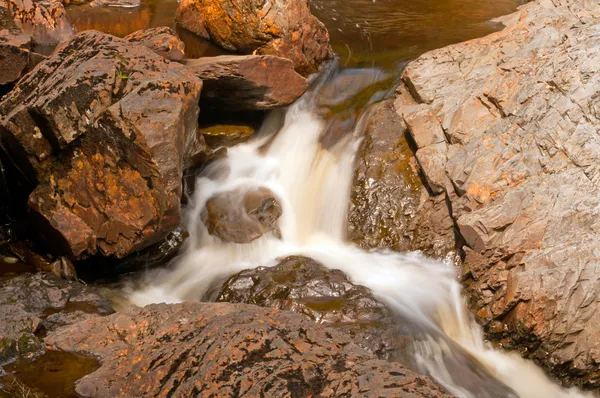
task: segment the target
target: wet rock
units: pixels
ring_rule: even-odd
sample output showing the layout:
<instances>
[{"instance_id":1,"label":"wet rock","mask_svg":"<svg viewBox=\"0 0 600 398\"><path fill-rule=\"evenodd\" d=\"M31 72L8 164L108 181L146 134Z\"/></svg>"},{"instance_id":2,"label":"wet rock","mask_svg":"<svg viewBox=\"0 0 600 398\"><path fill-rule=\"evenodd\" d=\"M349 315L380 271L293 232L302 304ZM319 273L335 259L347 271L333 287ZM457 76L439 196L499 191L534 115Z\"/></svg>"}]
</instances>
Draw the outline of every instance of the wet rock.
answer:
<instances>
[{"instance_id":1,"label":"wet rock","mask_svg":"<svg viewBox=\"0 0 600 398\"><path fill-rule=\"evenodd\" d=\"M154 28L139 30L128 35L124 39L131 42L137 42L149 48L158 54L172 61L181 61L185 55L185 45L176 35L175 31L168 27L161 27L157 28Z\"/></svg>"},{"instance_id":2,"label":"wet rock","mask_svg":"<svg viewBox=\"0 0 600 398\"><path fill-rule=\"evenodd\" d=\"M29 198L29 206L34 220L42 231L42 236L56 252L77 259L96 254L111 255L121 258L159 241L180 224L180 202L186 145L196 133L201 82L182 65L170 62L146 48L112 36L87 30L60 46L55 53L19 82L11 97L0 103L0 113L7 116L0 121L0 134L3 148L20 167L40 183Z\"/></svg>"},{"instance_id":3,"label":"wet rock","mask_svg":"<svg viewBox=\"0 0 600 398\"><path fill-rule=\"evenodd\" d=\"M320 106L329 107L339 107L359 96L366 90L373 87L378 87L380 83L390 79L390 76L380 69L372 68L357 69L347 68L338 72L333 78L326 82L319 96L318 102Z\"/></svg>"},{"instance_id":4,"label":"wet rock","mask_svg":"<svg viewBox=\"0 0 600 398\"><path fill-rule=\"evenodd\" d=\"M189 68L203 81L202 102L210 107L238 111L271 109L290 105L302 95L308 87L307 80L294 71L292 63L288 60L280 57L260 55L249 55L245 56L229 56L207 57L185 61L184 64Z\"/></svg>"},{"instance_id":5,"label":"wet rock","mask_svg":"<svg viewBox=\"0 0 600 398\"><path fill-rule=\"evenodd\" d=\"M66 11L63 5L60 1L53 0L48 2L32 0L6 0L7 7L11 12L17 26L26 34L32 36L36 43L43 45L55 45L69 39L75 32L67 16Z\"/></svg>"},{"instance_id":6,"label":"wet rock","mask_svg":"<svg viewBox=\"0 0 600 398\"><path fill-rule=\"evenodd\" d=\"M332 329L325 329L298 314L240 304L206 303L195 302L172 305L151 305L144 308L130 307L114 315L72 325L50 334L46 341L55 348L70 351L85 351L102 359L102 365L99 370L79 380L75 391L83 396L98 397L150 396L156 394L176 396L270 396L352 396L365 395L397 397L444 397L449 396L428 378L416 375L399 364L376 359L373 355L354 344L349 336Z\"/></svg>"},{"instance_id":7,"label":"wet rock","mask_svg":"<svg viewBox=\"0 0 600 398\"><path fill-rule=\"evenodd\" d=\"M404 117L413 133L420 131L414 141L423 140L416 156L434 190L443 192L465 245L463 276L478 319L491 339L538 361L567 385L577 384L596 389L600 380L600 342L597 337L600 321L598 286L600 193L598 94L600 87L600 39L597 34L598 2L536 1L523 6L517 13L501 19L507 28L490 36L430 52L409 64L402 77L420 111L416 115L404 108ZM444 130L445 143L438 143L440 127ZM430 122L412 123L425 114Z\"/></svg>"},{"instance_id":8,"label":"wet rock","mask_svg":"<svg viewBox=\"0 0 600 398\"><path fill-rule=\"evenodd\" d=\"M282 209L275 195L267 188L261 187L250 189L246 191L236 191L217 194L208 200L201 215L202 220L211 235L216 236L227 242L244 243L249 243L268 233L273 233L278 237L280 233L276 222L282 213Z\"/></svg>"},{"instance_id":9,"label":"wet rock","mask_svg":"<svg viewBox=\"0 0 600 398\"><path fill-rule=\"evenodd\" d=\"M139 7L141 4L141 0L94 0L90 2L90 7L113 7L130 8Z\"/></svg>"},{"instance_id":10,"label":"wet rock","mask_svg":"<svg viewBox=\"0 0 600 398\"><path fill-rule=\"evenodd\" d=\"M41 335L58 327L82 320L109 314L113 312L110 304L92 289L78 282L66 281L48 273L24 274L13 278L0 278L0 317L2 321L0 325L0 364L17 356L35 355L45 352L45 347Z\"/></svg>"},{"instance_id":11,"label":"wet rock","mask_svg":"<svg viewBox=\"0 0 600 398\"><path fill-rule=\"evenodd\" d=\"M241 124L218 124L199 128L199 131L203 136L207 144L212 148L227 147L233 146L246 141L256 132L255 127Z\"/></svg>"},{"instance_id":12,"label":"wet rock","mask_svg":"<svg viewBox=\"0 0 600 398\"><path fill-rule=\"evenodd\" d=\"M340 330L350 335L355 343L383 358L389 359L399 344L398 331L387 308L373 297L372 293L367 288L353 284L342 271L329 269L314 260L304 257L293 256L285 259L274 267L261 267L241 272L226 280L214 301L251 304L300 313L322 325Z\"/></svg>"},{"instance_id":13,"label":"wet rock","mask_svg":"<svg viewBox=\"0 0 600 398\"><path fill-rule=\"evenodd\" d=\"M175 20L183 27L206 39L211 40L226 50L243 54L274 55L290 59L299 73L304 74L315 72L320 64L333 56L328 33L324 25L311 14L307 0L287 0L275 2L258 2L254 0L185 0L180 3Z\"/></svg>"},{"instance_id":14,"label":"wet rock","mask_svg":"<svg viewBox=\"0 0 600 398\"><path fill-rule=\"evenodd\" d=\"M406 126L401 115L396 110L392 100L387 100L372 107L365 130L365 136L358 151L348 219L348 234L351 241L366 249L378 249L387 248L397 251L421 250L426 255L442 258L454 249L453 223L443 201L430 199L419 177L410 146L406 138Z\"/></svg>"}]
</instances>

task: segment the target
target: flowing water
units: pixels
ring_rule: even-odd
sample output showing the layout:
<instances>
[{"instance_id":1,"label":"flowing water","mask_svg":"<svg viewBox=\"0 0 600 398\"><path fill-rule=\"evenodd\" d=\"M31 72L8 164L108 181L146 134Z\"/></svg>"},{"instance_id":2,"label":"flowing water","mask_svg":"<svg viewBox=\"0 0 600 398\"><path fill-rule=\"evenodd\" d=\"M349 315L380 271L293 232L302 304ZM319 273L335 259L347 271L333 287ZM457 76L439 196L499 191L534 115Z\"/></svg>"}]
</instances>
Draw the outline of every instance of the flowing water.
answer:
<instances>
[{"instance_id":1,"label":"flowing water","mask_svg":"<svg viewBox=\"0 0 600 398\"><path fill-rule=\"evenodd\" d=\"M230 149L226 158L214 162L197 177L196 190L187 210L186 219L190 235L184 251L168 268L148 273L135 290L128 292L129 300L138 305L200 299L226 278L244 269L277 264L277 258L296 254L308 256L331 268L343 270L354 282L368 287L412 329L414 334L411 365L421 372L431 375L450 392L460 397L571 397L583 396L579 391L561 389L537 367L514 354L494 350L483 338L481 331L466 311L454 264L434 261L413 253L365 252L345 241L346 220L356 152L363 132L364 112L348 133L331 145L323 146L321 136L326 132L326 121L316 105L323 85L335 71L332 67L316 78L309 93L286 111L273 112L253 140ZM382 68L391 74L384 85L389 88L402 64L428 50L490 33L499 28L488 19L515 11L517 4L514 0L312 0L313 10L330 30L333 45L342 67ZM267 187L275 193L284 209L279 222L282 237L266 236L244 245L223 242L208 234L199 216L207 199L218 192L244 192L255 187ZM70 7L67 12L78 30L92 28L122 36L141 28L167 25L172 27L177 0L145 0L138 9ZM188 57L218 54L219 50L179 30L178 34L186 43ZM346 105L358 114L375 98L381 98L381 86L368 92L367 100Z\"/></svg>"}]
</instances>

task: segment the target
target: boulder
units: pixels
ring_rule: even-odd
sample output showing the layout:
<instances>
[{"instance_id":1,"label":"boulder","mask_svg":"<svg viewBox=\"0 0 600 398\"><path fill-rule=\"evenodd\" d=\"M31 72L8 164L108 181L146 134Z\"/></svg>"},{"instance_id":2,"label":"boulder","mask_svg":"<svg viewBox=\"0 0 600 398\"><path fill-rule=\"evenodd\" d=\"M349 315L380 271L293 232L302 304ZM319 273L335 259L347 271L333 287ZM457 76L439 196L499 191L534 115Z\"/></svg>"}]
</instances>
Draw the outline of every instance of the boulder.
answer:
<instances>
[{"instance_id":1,"label":"boulder","mask_svg":"<svg viewBox=\"0 0 600 398\"><path fill-rule=\"evenodd\" d=\"M419 177L410 146L406 138L406 125L401 116L396 110L393 100L387 100L374 106L370 109L363 140L357 154L348 219L348 238L363 249L381 249L388 248L400 252L412 250L419 250L430 257L443 258L454 251L455 246L454 233L454 226L443 200L430 198Z\"/></svg>"},{"instance_id":2,"label":"boulder","mask_svg":"<svg viewBox=\"0 0 600 398\"><path fill-rule=\"evenodd\" d=\"M87 352L101 359L101 368L77 381L76 392L83 396L96 397L199 396L316 396L327 397L350 396L421 397L449 397L445 392L428 378L417 375L398 364L376 359L373 355L354 344L350 337L335 330L320 327L310 320L298 314L242 304L208 303L191 302L174 305L149 305L144 308L130 307L109 317L93 319L63 328L50 334L45 341L55 349Z\"/></svg>"},{"instance_id":3,"label":"boulder","mask_svg":"<svg viewBox=\"0 0 600 398\"><path fill-rule=\"evenodd\" d=\"M0 104L0 135L3 148L24 171L39 182L29 199L29 208L42 236L56 252L77 259L98 253L121 258L161 240L180 223L180 202L186 145L196 134L201 82L185 67L168 61L147 48L112 36L87 30L60 46L55 53L19 82L9 98Z\"/></svg>"},{"instance_id":4,"label":"boulder","mask_svg":"<svg viewBox=\"0 0 600 398\"><path fill-rule=\"evenodd\" d=\"M297 100L308 88L307 80L294 71L293 64L288 60L280 57L265 55L225 56L207 57L185 61L184 64L198 76L203 81L204 87L202 94L202 105L220 109L226 109L235 111L264 110L287 106Z\"/></svg>"},{"instance_id":5,"label":"boulder","mask_svg":"<svg viewBox=\"0 0 600 398\"><path fill-rule=\"evenodd\" d=\"M241 190L216 194L206 202L205 208L201 214L201 218L209 233L227 242L244 243L249 243L268 233L272 233L279 237L280 232L276 222L282 213L282 209L275 195L267 188L261 187L249 189L245 191Z\"/></svg>"},{"instance_id":6,"label":"boulder","mask_svg":"<svg viewBox=\"0 0 600 398\"><path fill-rule=\"evenodd\" d=\"M262 2L254 0L183 0L177 9L176 20L181 26L204 38L212 41L228 51L244 54L274 55L290 59L298 72L304 75L315 72L322 62L332 58L333 54L329 41L329 35L324 25L311 14L308 0L285 0L274 2Z\"/></svg>"},{"instance_id":7,"label":"boulder","mask_svg":"<svg viewBox=\"0 0 600 398\"><path fill-rule=\"evenodd\" d=\"M362 286L353 284L341 270L331 270L310 258L295 256L284 259L274 267L261 267L243 271L233 276L226 281L217 295L215 301L223 302L251 304L301 313L319 324L340 330L350 335L355 343L375 354L380 358L390 359L398 345L398 331L394 324L391 314L383 304L376 300L370 290Z\"/></svg>"},{"instance_id":8,"label":"boulder","mask_svg":"<svg viewBox=\"0 0 600 398\"><path fill-rule=\"evenodd\" d=\"M60 327L80 320L103 316L114 312L107 300L98 295L94 290L78 282L63 280L51 274L44 273L22 275L12 278L0 278L0 317L2 321L0 325L0 364L20 356L29 356L43 353L45 349L42 336L46 333Z\"/></svg>"},{"instance_id":9,"label":"boulder","mask_svg":"<svg viewBox=\"0 0 600 398\"><path fill-rule=\"evenodd\" d=\"M413 107L403 103L399 108L417 145L417 158L433 194L442 193L463 241L465 256L462 273L476 315L490 339L537 361L565 384L597 388L600 382L600 271L599 233L600 201L600 144L599 139L600 37L597 33L600 3L591 1L531 1L514 14L501 19L506 29L486 37L433 51L410 63L401 78L412 95Z\"/></svg>"},{"instance_id":10,"label":"boulder","mask_svg":"<svg viewBox=\"0 0 600 398\"><path fill-rule=\"evenodd\" d=\"M12 14L16 25L26 34L32 36L36 43L43 45L48 45L52 46L67 40L74 35L75 32L69 20L62 2L56 0L52 0L48 2L36 0L3 0Z\"/></svg>"},{"instance_id":11,"label":"boulder","mask_svg":"<svg viewBox=\"0 0 600 398\"><path fill-rule=\"evenodd\" d=\"M200 127L198 131L203 135L204 139L210 148L230 147L246 141L256 132L256 127L246 124L216 124L204 127Z\"/></svg>"},{"instance_id":12,"label":"boulder","mask_svg":"<svg viewBox=\"0 0 600 398\"><path fill-rule=\"evenodd\" d=\"M185 55L185 45L176 35L175 31L168 27L157 27L159 28L154 28L139 30L132 33L125 37L124 39L128 41L141 44L149 48L158 54L172 61L181 61Z\"/></svg>"}]
</instances>

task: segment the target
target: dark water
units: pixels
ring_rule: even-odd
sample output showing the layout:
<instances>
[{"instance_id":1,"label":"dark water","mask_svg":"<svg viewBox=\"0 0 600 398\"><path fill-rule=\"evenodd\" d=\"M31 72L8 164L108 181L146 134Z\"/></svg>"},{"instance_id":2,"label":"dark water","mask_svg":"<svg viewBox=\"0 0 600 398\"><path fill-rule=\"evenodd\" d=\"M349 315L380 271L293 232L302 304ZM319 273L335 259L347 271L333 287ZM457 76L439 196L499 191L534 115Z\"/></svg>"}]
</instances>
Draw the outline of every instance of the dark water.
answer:
<instances>
[{"instance_id":1,"label":"dark water","mask_svg":"<svg viewBox=\"0 0 600 398\"><path fill-rule=\"evenodd\" d=\"M377 66L392 70L403 62L413 59L426 51L489 34L501 27L488 21L493 18L513 12L519 4L514 0L312 0L313 12L328 26L335 52L339 55L342 66L358 67L365 66ZM148 27L167 26L175 27L174 18L178 0L144 0L139 8L127 8L75 6L68 7L68 14L77 30L94 29L120 36L124 36L136 30ZM186 43L188 56L216 55L220 50L197 39L190 33L179 28L178 33Z\"/></svg>"}]
</instances>

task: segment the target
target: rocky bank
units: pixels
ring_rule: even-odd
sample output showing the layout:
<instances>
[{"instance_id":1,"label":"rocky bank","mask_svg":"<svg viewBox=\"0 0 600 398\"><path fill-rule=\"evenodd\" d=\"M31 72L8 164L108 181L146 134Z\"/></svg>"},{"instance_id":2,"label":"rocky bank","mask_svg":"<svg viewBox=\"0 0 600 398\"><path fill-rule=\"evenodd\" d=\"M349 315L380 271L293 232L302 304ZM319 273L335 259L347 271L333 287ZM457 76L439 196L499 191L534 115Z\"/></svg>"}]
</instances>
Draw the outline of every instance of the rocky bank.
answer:
<instances>
[{"instance_id":1,"label":"rocky bank","mask_svg":"<svg viewBox=\"0 0 600 398\"><path fill-rule=\"evenodd\" d=\"M412 141L420 171L431 195L444 198L459 235L464 257L461 273L476 316L491 340L505 348L518 350L526 357L535 359L566 384L597 388L600 381L600 304L598 282L600 260L598 222L600 211L599 171L600 91L600 37L598 33L600 5L597 1L541 0L527 4L514 14L500 19L507 28L489 36L426 53L405 68L395 102L396 113L402 117Z\"/></svg>"}]
</instances>

